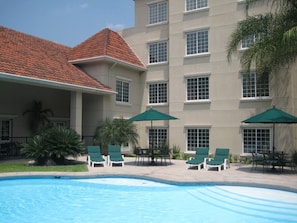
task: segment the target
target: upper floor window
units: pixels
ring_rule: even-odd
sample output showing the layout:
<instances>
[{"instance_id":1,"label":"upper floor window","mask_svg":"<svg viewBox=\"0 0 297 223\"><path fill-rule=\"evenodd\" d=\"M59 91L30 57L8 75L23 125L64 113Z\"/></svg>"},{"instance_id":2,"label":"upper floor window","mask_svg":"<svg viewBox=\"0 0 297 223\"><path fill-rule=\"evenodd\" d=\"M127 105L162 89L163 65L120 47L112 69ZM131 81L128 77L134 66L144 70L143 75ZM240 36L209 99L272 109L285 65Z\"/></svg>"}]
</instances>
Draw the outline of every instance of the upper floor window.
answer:
<instances>
[{"instance_id":1,"label":"upper floor window","mask_svg":"<svg viewBox=\"0 0 297 223\"><path fill-rule=\"evenodd\" d=\"M152 83L154 84L149 84L149 104L163 104L167 103L167 83Z\"/></svg>"},{"instance_id":2,"label":"upper floor window","mask_svg":"<svg viewBox=\"0 0 297 223\"><path fill-rule=\"evenodd\" d=\"M207 128L188 128L187 131L187 151L194 151L197 149L195 148L202 147L209 148L209 129Z\"/></svg>"},{"instance_id":3,"label":"upper floor window","mask_svg":"<svg viewBox=\"0 0 297 223\"><path fill-rule=\"evenodd\" d=\"M244 49L248 48L255 42L260 39L263 35L264 34L260 35L262 34L256 34L258 35L253 35L246 38L242 40L241 44L241 48Z\"/></svg>"},{"instance_id":4,"label":"upper floor window","mask_svg":"<svg viewBox=\"0 0 297 223\"><path fill-rule=\"evenodd\" d=\"M193 77L187 78L186 82L187 86L187 101L192 101L209 100L209 77L205 77Z\"/></svg>"},{"instance_id":5,"label":"upper floor window","mask_svg":"<svg viewBox=\"0 0 297 223\"><path fill-rule=\"evenodd\" d=\"M167 2L165 1L166 2L162 2L151 4L148 7L149 13L148 11L149 19L148 17L149 23L150 24L155 24L165 22L167 21Z\"/></svg>"},{"instance_id":6,"label":"upper floor window","mask_svg":"<svg viewBox=\"0 0 297 223\"><path fill-rule=\"evenodd\" d=\"M208 0L186 0L186 11L190 11L199 9L204 8L208 6Z\"/></svg>"},{"instance_id":7,"label":"upper floor window","mask_svg":"<svg viewBox=\"0 0 297 223\"><path fill-rule=\"evenodd\" d=\"M242 74L242 97L245 98L255 98L268 97L270 96L269 89L269 77L268 73L264 73L261 75L257 75L256 72L252 72L248 74Z\"/></svg>"},{"instance_id":8,"label":"upper floor window","mask_svg":"<svg viewBox=\"0 0 297 223\"><path fill-rule=\"evenodd\" d=\"M208 52L208 30L200 30L198 31L186 33L186 55L194 55L206 53Z\"/></svg>"},{"instance_id":9,"label":"upper floor window","mask_svg":"<svg viewBox=\"0 0 297 223\"><path fill-rule=\"evenodd\" d=\"M167 62L167 43L168 42L165 41L161 42L153 43L149 44L148 48L149 52L149 64L159 63L163 62Z\"/></svg>"},{"instance_id":10,"label":"upper floor window","mask_svg":"<svg viewBox=\"0 0 297 223\"><path fill-rule=\"evenodd\" d=\"M130 99L129 100L130 94L130 83L127 81L121 80L117 80L116 83L116 92L117 90L116 101L118 102L129 103Z\"/></svg>"},{"instance_id":11,"label":"upper floor window","mask_svg":"<svg viewBox=\"0 0 297 223\"><path fill-rule=\"evenodd\" d=\"M268 128L247 128L243 129L243 152L246 153L268 153L270 150L271 139L270 136L270 129Z\"/></svg>"}]
</instances>

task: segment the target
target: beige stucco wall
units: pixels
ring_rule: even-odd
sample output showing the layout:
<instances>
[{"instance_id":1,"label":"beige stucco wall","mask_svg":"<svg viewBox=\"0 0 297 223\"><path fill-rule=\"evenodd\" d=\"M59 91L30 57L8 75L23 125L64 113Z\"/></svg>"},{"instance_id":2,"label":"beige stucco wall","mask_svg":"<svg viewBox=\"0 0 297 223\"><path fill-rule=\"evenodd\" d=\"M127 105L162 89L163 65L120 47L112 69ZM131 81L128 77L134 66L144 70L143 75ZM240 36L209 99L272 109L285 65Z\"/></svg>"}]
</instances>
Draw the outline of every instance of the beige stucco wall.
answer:
<instances>
[{"instance_id":1,"label":"beige stucco wall","mask_svg":"<svg viewBox=\"0 0 297 223\"><path fill-rule=\"evenodd\" d=\"M143 62L147 63L147 45L152 42L166 40L168 41L168 63L160 65L147 65L148 70L145 76L145 83L163 80L169 82L169 102L167 106L154 106L159 110L179 118L178 120L167 122L154 122L154 126L169 126L169 142L171 146L178 145L184 152L186 147L186 128L191 126L204 127L210 127L210 148L212 153L218 147L229 147L232 154L242 154L242 127L246 126L240 122L253 115L263 111L275 104L280 108L297 115L294 105L296 100L296 93L291 91L296 85L296 80L289 80L291 85L283 85L288 92L282 95L275 96L272 81L271 90L271 95L277 97L272 100L242 100L241 89L240 65L239 61L240 53L234 55L230 64L226 57L226 46L231 33L239 21L246 18L245 5L235 0L209 0L209 9L189 13L185 13L185 1L169 1L169 16L168 23L157 25L147 25L147 7L149 3L159 1L135 0L135 27L123 30L120 33L130 45ZM205 103L186 103L186 89L185 76L197 74L205 74L209 76L210 101ZM202 56L185 57L185 32L205 28L209 29L209 54ZM147 133L150 123L144 123L138 122L138 127L141 138L140 144L144 147L148 146ZM147 88L145 88L142 100L142 112L148 108L147 95ZM267 9L267 5L263 4L249 14L256 14ZM296 140L296 134L290 130L283 133L284 137L290 136ZM288 100L289 108L283 104L283 100ZM275 80L278 86L280 82L285 83L281 80ZM278 146L283 150L288 149L283 146ZM268 127L266 125L260 124L256 126ZM282 143L280 138L278 145Z\"/></svg>"}]
</instances>

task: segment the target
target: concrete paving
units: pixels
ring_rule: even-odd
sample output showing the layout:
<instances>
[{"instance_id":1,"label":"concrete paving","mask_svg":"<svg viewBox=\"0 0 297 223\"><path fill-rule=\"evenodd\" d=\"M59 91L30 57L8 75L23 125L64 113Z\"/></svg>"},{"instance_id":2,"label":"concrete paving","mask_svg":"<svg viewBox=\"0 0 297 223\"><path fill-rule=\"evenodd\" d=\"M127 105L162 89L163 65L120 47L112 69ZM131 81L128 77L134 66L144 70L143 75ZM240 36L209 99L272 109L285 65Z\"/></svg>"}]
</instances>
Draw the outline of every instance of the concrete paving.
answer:
<instances>
[{"instance_id":1,"label":"concrete paving","mask_svg":"<svg viewBox=\"0 0 297 223\"><path fill-rule=\"evenodd\" d=\"M199 170L197 169L187 169L184 160L171 160L171 163L167 162L166 164L156 163L159 165L149 165L146 161L143 166L142 163L137 164L134 157L125 157L125 166L104 166L88 167L88 172L42 172L10 173L1 173L0 177L15 176L34 176L32 175L43 176L86 176L90 177L111 176L128 176L149 178L172 182L187 183L191 182L196 183L214 183L219 184L257 186L272 188L289 190L297 193L297 174L289 168L285 168L282 173L277 167L277 171L275 172L270 169L263 169L260 165L255 169L251 169L251 165L239 163L231 164L230 168L219 172L211 168L208 172L204 169ZM80 161L86 162L86 156L78 157L79 162Z\"/></svg>"}]
</instances>

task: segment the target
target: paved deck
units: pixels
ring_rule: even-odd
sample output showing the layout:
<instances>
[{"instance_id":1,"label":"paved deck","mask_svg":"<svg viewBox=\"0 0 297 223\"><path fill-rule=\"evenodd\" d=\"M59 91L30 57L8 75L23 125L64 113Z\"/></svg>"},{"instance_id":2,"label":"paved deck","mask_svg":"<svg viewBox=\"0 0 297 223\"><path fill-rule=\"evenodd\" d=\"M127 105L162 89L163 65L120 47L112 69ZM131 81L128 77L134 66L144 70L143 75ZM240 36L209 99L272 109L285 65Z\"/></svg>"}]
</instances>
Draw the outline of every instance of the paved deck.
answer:
<instances>
[{"instance_id":1,"label":"paved deck","mask_svg":"<svg viewBox=\"0 0 297 223\"><path fill-rule=\"evenodd\" d=\"M219 172L215 170L211 170L207 171L203 169L199 171L196 169L186 169L185 160L172 160L171 164L154 166L150 165L136 165L135 158L129 157L125 157L125 167L117 166L112 167L108 166L102 167L103 166L89 167L89 172L68 173L70 172L47 172L5 173L1 173L0 177L13 176L54 175L52 176L101 176L106 175L110 176L115 175L117 176L124 175L145 177L167 181L184 182L207 183L232 184L259 186L282 189L297 192L297 174L293 172L288 168L285 168L284 172L272 172L269 168L263 171L262 167L259 167L255 170L251 170L251 165L249 165L238 163L232 164L229 169ZM79 161L86 161L86 157L79 157Z\"/></svg>"}]
</instances>

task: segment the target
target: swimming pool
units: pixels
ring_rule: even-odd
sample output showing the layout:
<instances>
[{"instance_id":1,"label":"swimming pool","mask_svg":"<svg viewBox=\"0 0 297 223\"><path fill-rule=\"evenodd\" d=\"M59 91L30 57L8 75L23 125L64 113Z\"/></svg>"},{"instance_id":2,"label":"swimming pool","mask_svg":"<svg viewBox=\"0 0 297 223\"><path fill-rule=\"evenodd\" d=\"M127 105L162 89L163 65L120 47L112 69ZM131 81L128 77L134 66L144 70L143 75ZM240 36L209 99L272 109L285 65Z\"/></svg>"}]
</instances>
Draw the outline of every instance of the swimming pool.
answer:
<instances>
[{"instance_id":1,"label":"swimming pool","mask_svg":"<svg viewBox=\"0 0 297 223\"><path fill-rule=\"evenodd\" d=\"M278 190L260 188L236 186L208 185L174 185L142 179L122 178L44 178L0 179L0 223L15 222L30 223L41 222L70 223L82 222L89 223L102 221L115 223L120 222L139 222L143 223L152 222L217 222L223 223L244 222L265 222L269 223L282 222L297 222L297 193Z\"/></svg>"}]
</instances>

